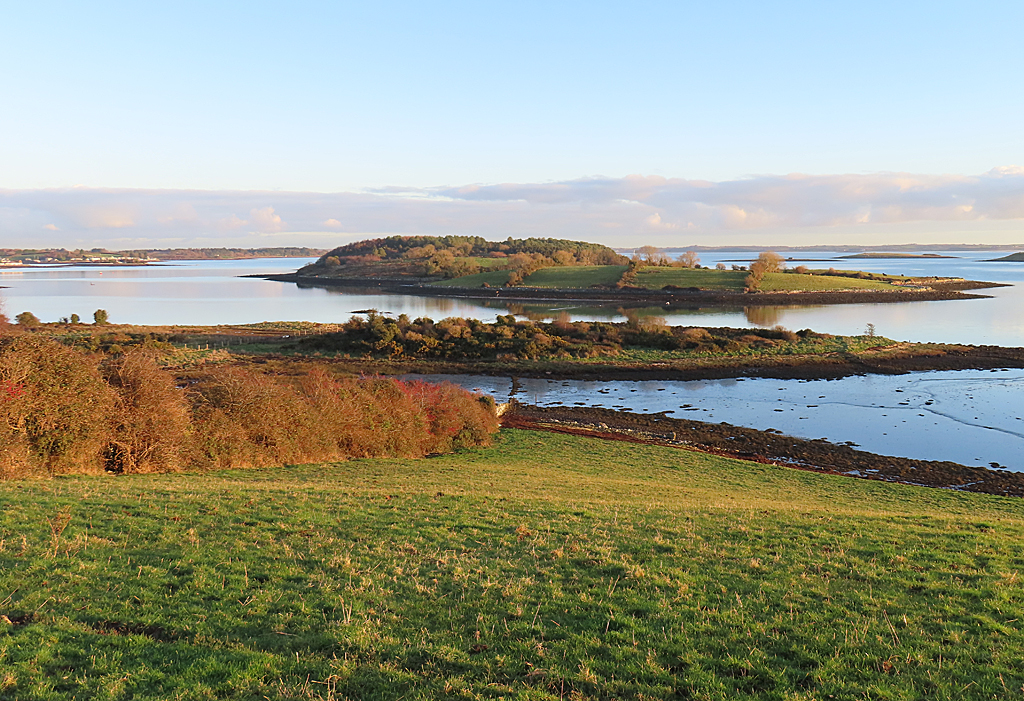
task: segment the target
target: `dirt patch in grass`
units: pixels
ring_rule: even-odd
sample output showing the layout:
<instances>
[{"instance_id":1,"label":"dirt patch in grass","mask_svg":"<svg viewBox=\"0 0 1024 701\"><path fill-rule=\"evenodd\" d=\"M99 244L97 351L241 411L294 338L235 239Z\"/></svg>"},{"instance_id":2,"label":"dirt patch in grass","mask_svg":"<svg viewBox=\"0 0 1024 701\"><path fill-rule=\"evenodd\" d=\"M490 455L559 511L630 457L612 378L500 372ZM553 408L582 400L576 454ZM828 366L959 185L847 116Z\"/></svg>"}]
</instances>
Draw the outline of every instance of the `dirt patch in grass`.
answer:
<instances>
[{"instance_id":1,"label":"dirt patch in grass","mask_svg":"<svg viewBox=\"0 0 1024 701\"><path fill-rule=\"evenodd\" d=\"M733 426L670 418L658 414L644 415L599 408L575 407L539 407L515 403L503 417L503 426L583 435L613 440L681 447L717 455L814 471L876 480L1008 496L1024 497L1024 474L964 465L947 461L930 461L878 455L823 440L808 440L787 436L780 433Z\"/></svg>"}]
</instances>

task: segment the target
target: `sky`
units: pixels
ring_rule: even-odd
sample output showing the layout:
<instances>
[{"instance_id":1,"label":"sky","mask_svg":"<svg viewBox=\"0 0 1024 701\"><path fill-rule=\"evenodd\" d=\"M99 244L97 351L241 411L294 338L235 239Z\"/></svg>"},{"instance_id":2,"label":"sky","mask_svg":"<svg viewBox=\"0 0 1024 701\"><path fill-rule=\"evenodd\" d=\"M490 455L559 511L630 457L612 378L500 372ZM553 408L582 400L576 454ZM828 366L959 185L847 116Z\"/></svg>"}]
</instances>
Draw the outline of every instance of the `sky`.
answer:
<instances>
[{"instance_id":1,"label":"sky","mask_svg":"<svg viewBox=\"0 0 1024 701\"><path fill-rule=\"evenodd\" d=\"M1024 52L1020 51L1021 3L603 2L388 2L20 3L0 2L0 246L329 245L355 237L396 233L571 236L617 245L756 244L1024 241Z\"/></svg>"}]
</instances>

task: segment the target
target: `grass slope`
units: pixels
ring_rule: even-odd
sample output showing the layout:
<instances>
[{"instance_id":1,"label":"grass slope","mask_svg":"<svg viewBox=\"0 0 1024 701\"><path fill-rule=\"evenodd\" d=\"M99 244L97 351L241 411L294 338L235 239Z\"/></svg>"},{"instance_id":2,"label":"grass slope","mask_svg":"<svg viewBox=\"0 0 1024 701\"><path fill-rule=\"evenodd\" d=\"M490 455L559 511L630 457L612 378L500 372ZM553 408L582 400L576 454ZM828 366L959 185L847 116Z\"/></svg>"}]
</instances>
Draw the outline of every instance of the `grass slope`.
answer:
<instances>
[{"instance_id":1,"label":"grass slope","mask_svg":"<svg viewBox=\"0 0 1024 701\"><path fill-rule=\"evenodd\" d=\"M667 285L674 285L680 287L696 287L709 290L743 291L748 273L741 271L724 271L699 269L648 267L643 269L637 274L636 285L650 289L659 289ZM760 289L766 292L791 291L820 291L874 289L894 290L890 284L877 281L840 277L786 273L770 273L765 276Z\"/></svg>"},{"instance_id":2,"label":"grass slope","mask_svg":"<svg viewBox=\"0 0 1024 701\"><path fill-rule=\"evenodd\" d=\"M662 267L645 267L636 275L635 286L655 290L671 285L684 288L694 287L706 290L743 292L748 272ZM614 285L626 270L626 266L568 266L544 268L525 278L522 286L566 289L585 288L595 285ZM764 292L869 290L894 290L893 286L886 282L834 276L769 273L765 277L760 288ZM432 283L437 286L480 287L485 283L493 287L503 286L508 280L508 271L488 271L481 273Z\"/></svg>"},{"instance_id":3,"label":"grass slope","mask_svg":"<svg viewBox=\"0 0 1024 701\"><path fill-rule=\"evenodd\" d=\"M1024 503L1015 500L832 477L663 448L508 430L495 448L426 460L375 460L252 472L67 479L0 484L0 610L11 622L0 619L0 699L402 698L641 699L1009 698L1019 696L1024 679L1024 600L1021 581Z\"/></svg>"}]
</instances>

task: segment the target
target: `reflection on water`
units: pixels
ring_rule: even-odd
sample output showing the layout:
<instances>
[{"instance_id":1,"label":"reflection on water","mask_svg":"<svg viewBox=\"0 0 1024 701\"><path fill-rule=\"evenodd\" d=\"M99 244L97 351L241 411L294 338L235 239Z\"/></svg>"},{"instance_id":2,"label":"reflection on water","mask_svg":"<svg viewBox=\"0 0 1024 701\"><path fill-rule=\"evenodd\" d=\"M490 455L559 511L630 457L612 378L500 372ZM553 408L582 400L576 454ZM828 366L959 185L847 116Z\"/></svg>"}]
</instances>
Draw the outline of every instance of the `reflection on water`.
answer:
<instances>
[{"instance_id":1,"label":"reflection on water","mask_svg":"<svg viewBox=\"0 0 1024 701\"><path fill-rule=\"evenodd\" d=\"M625 320L627 314L639 317L660 316L673 325L754 327L781 325L794 330L808 328L825 333L861 334L870 322L879 334L900 340L1024 346L1024 285L1024 263L983 263L1006 252L952 253L958 258L832 261L833 266L914 275L945 275L1012 283L1013 287L981 291L993 299L892 304L864 304L700 309L682 305L641 308L561 301L530 303L381 294L375 289L300 287L294 284L238 277L242 275L289 272L309 261L298 259L272 259L233 261L193 261L139 268L0 269L0 279L9 314L30 310L46 322L76 313L87 320L97 307L109 310L113 322L148 324L238 324L268 320L345 321L353 310L373 308L389 313L431 317L466 316L492 322L497 315L511 313L539 320L567 315L572 320ZM742 254L730 252L721 254L702 253L703 264L712 266L721 259L745 259ZM829 255L816 251L813 257L827 259Z\"/></svg>"},{"instance_id":2,"label":"reflection on water","mask_svg":"<svg viewBox=\"0 0 1024 701\"><path fill-rule=\"evenodd\" d=\"M778 306L753 306L751 307L744 307L743 311L747 322L752 325L764 327L773 327L780 324L783 316L783 308Z\"/></svg>"},{"instance_id":3,"label":"reflection on water","mask_svg":"<svg viewBox=\"0 0 1024 701\"><path fill-rule=\"evenodd\" d=\"M666 412L669 416L715 423L721 422L761 429L775 428L786 434L811 439L826 438L834 443L852 442L864 450L878 454L932 460L949 460L967 465L989 466L993 463L1024 472L1024 369L992 371L947 371L898 376L862 376L833 380L730 379L683 382L663 381L615 382L518 379L513 393L517 400L543 406L592 406L640 412ZM423 377L448 380L504 401L513 394L512 381L506 378L440 375Z\"/></svg>"}]
</instances>

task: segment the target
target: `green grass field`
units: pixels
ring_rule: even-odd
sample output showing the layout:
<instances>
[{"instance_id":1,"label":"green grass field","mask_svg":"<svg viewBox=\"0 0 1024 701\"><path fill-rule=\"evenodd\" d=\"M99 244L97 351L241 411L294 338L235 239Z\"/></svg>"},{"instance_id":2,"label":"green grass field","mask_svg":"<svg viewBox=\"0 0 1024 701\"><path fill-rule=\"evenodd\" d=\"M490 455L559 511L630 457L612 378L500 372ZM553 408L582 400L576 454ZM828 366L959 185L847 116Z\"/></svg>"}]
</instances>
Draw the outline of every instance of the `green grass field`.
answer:
<instances>
[{"instance_id":1,"label":"green grass field","mask_svg":"<svg viewBox=\"0 0 1024 701\"><path fill-rule=\"evenodd\" d=\"M742 291L745 286L746 272L729 270L725 271L698 269L646 267L639 272L636 279L636 285L650 289L660 289L668 284L680 287L696 287L709 290ZM790 273L768 273L765 277L760 289L766 292L793 291L816 291L878 289L893 290L892 286L884 282L851 278L814 275L802 275Z\"/></svg>"},{"instance_id":2,"label":"green grass field","mask_svg":"<svg viewBox=\"0 0 1024 701\"><path fill-rule=\"evenodd\" d=\"M493 287L503 287L508 280L509 270L494 270L430 283L435 286L446 287L480 287L485 283Z\"/></svg>"},{"instance_id":3,"label":"green grass field","mask_svg":"<svg viewBox=\"0 0 1024 701\"><path fill-rule=\"evenodd\" d=\"M501 699L816 699L1019 698L1024 684L1024 599L1022 595L1024 504L1019 500L831 477L677 450L524 431L505 431L494 448L424 460L375 460L248 472L64 479L0 484L0 641L0 698L11 699Z\"/></svg>"},{"instance_id":4,"label":"green grass field","mask_svg":"<svg viewBox=\"0 0 1024 701\"><path fill-rule=\"evenodd\" d=\"M634 285L650 289L660 289L667 285L725 291L742 292L745 286L746 272L662 267L645 267L638 274ZM543 268L524 279L523 285L529 287L544 287L565 289L590 287L597 284L614 285L626 270L626 266L571 266ZM881 281L821 275L801 275L789 273L768 273L759 289L766 292L863 290L868 289L893 290L892 285ZM503 286L508 280L508 271L489 271L481 273L433 283L438 286L478 287L485 283L493 287Z\"/></svg>"},{"instance_id":5,"label":"green grass field","mask_svg":"<svg viewBox=\"0 0 1024 701\"><path fill-rule=\"evenodd\" d=\"M526 277L523 284L530 287L565 288L585 288L595 285L614 285L622 276L627 266L605 265L599 266L577 266L544 268Z\"/></svg>"}]
</instances>

